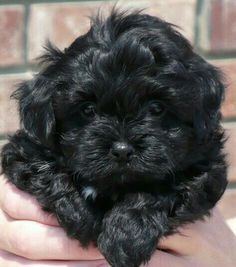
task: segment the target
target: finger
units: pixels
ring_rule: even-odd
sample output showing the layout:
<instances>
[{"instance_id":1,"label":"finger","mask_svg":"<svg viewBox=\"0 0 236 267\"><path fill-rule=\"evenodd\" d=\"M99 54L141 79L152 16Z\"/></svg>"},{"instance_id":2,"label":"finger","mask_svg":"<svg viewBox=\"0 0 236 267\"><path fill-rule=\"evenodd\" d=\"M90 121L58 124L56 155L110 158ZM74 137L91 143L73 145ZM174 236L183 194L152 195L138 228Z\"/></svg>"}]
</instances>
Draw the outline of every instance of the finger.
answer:
<instances>
[{"instance_id":1,"label":"finger","mask_svg":"<svg viewBox=\"0 0 236 267\"><path fill-rule=\"evenodd\" d=\"M200 220L190 224L186 225L182 228L180 228L178 233L161 239L158 245L158 248L166 250L171 250L172 252L186 256L194 254L198 251L199 252L203 252L207 250L207 248L211 247L211 243L213 243L216 236L220 239L223 239L227 234L228 229L225 227L225 223L222 217L217 209L214 209L210 217L206 217L205 220Z\"/></svg>"},{"instance_id":2,"label":"finger","mask_svg":"<svg viewBox=\"0 0 236 267\"><path fill-rule=\"evenodd\" d=\"M208 242L205 238L205 234L198 230L198 224L203 222L196 222L196 226L195 224L190 224L183 229L179 229L179 232L170 236L164 237L159 241L158 246L159 249L169 251L173 253L173 254L177 254L183 256L189 256L195 254L197 250L199 252L203 250L208 247Z\"/></svg>"},{"instance_id":3,"label":"finger","mask_svg":"<svg viewBox=\"0 0 236 267\"><path fill-rule=\"evenodd\" d=\"M180 267L190 267L186 265L184 259L172 254L157 250L156 250L151 259L146 265L142 265L142 267Z\"/></svg>"},{"instance_id":4,"label":"finger","mask_svg":"<svg viewBox=\"0 0 236 267\"><path fill-rule=\"evenodd\" d=\"M14 254L24 257L28 259L37 260L98 260L104 258L96 248L91 245L86 249L82 248L77 240L69 239L62 228L46 225L32 221L13 220L1 211L0 214L0 228L5 230L1 232L0 239L0 249L5 250Z\"/></svg>"},{"instance_id":5,"label":"finger","mask_svg":"<svg viewBox=\"0 0 236 267\"><path fill-rule=\"evenodd\" d=\"M20 267L24 266L31 267L98 267L105 263L105 262L100 260L98 261L31 261L23 258L4 251L0 251L0 266L15 267Z\"/></svg>"},{"instance_id":6,"label":"finger","mask_svg":"<svg viewBox=\"0 0 236 267\"><path fill-rule=\"evenodd\" d=\"M184 235L179 234L175 234L167 237L163 237L159 242L158 245L158 249L170 251L175 254L188 255L193 249L194 246L195 248L195 242L191 237Z\"/></svg>"},{"instance_id":7,"label":"finger","mask_svg":"<svg viewBox=\"0 0 236 267\"><path fill-rule=\"evenodd\" d=\"M4 212L8 214L12 218L20 220L30 220L40 222L44 224L53 225L59 225L57 219L49 213L44 212L34 197L18 189L12 184L8 181L2 176L0 176L0 206Z\"/></svg>"}]
</instances>

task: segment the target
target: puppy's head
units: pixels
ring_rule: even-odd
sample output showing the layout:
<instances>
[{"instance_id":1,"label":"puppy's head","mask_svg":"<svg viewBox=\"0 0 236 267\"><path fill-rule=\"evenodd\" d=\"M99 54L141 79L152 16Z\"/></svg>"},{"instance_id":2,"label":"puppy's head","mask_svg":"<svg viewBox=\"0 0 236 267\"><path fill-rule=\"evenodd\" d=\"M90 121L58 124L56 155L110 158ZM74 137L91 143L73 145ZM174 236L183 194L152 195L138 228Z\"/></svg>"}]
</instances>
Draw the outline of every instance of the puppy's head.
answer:
<instances>
[{"instance_id":1,"label":"puppy's head","mask_svg":"<svg viewBox=\"0 0 236 267\"><path fill-rule=\"evenodd\" d=\"M209 161L206 155L213 138L216 146L219 120L219 110L223 95L223 85L218 71L194 52L188 41L175 30L173 26L155 17L138 13L121 13L113 11L106 20L95 18L89 32L75 40L71 46L63 52L49 46L48 51L43 57L46 66L33 80L22 85L17 91L23 128L40 144L63 156L68 170L80 184L106 188L111 186L156 180L164 181L174 177L176 172L189 168L196 163Z\"/></svg>"}]
</instances>

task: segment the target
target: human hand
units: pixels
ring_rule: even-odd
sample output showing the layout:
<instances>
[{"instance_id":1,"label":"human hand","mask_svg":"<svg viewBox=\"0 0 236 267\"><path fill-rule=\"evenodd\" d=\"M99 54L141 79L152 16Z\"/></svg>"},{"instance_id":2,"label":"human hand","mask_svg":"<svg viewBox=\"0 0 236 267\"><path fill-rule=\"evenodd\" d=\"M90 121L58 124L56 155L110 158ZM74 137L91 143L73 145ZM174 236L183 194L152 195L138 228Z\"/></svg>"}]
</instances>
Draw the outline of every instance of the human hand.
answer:
<instances>
[{"instance_id":1,"label":"human hand","mask_svg":"<svg viewBox=\"0 0 236 267\"><path fill-rule=\"evenodd\" d=\"M56 219L43 211L35 199L29 195L19 190L12 185L2 176L0 176L0 227L1 231L0 238L0 266L15 267L21 266L36 267L50 267L54 266L73 267L97 267L104 263L103 257L95 247L90 246L88 250L83 249L76 240L69 239L62 228L58 224Z\"/></svg>"},{"instance_id":2,"label":"human hand","mask_svg":"<svg viewBox=\"0 0 236 267\"><path fill-rule=\"evenodd\" d=\"M235 266L236 258L236 237L228 227L217 209L213 209L212 216L204 221L198 221L193 224L187 225L179 231L181 233L162 239L158 247L158 248L166 251L157 250L146 267L223 267L231 267Z\"/></svg>"},{"instance_id":3,"label":"human hand","mask_svg":"<svg viewBox=\"0 0 236 267\"><path fill-rule=\"evenodd\" d=\"M0 240L0 266L15 267L21 266L38 267L50 267L54 266L73 267L85 267L106 266L102 256L94 247L90 247L89 250L85 250L80 247L77 241L68 239L64 231L58 225L56 219L42 211L34 198L20 191L10 184L1 176L0 179L0 228L5 230L1 231ZM180 233L161 240L159 248L153 256L147 266L150 267L179 267L188 267L192 266L197 267L230 267L234 266L236 259L235 253L236 249L236 238L228 228L216 208L211 217L204 222L197 222L184 227ZM166 251L158 250L162 249Z\"/></svg>"}]
</instances>

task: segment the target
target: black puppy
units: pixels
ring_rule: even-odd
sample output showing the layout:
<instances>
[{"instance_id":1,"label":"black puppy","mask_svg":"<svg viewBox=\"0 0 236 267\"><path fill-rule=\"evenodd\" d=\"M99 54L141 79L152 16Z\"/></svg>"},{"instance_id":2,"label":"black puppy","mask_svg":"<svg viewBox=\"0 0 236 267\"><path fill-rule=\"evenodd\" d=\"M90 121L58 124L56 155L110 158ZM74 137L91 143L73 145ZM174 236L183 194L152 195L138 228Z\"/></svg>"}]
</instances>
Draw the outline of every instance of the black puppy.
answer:
<instances>
[{"instance_id":1,"label":"black puppy","mask_svg":"<svg viewBox=\"0 0 236 267\"><path fill-rule=\"evenodd\" d=\"M69 236L77 239L85 246L94 241L113 267L136 267L149 260L157 245L159 239L176 231L179 226L205 217L222 195L226 186L226 166L222 150L224 135L220 123L220 106L225 92L220 72L194 52L190 44L172 25L154 17L136 12L130 13L113 11L107 19L95 18L89 32L75 40L69 48L62 52L51 46L42 58L45 67L34 79L21 85L14 95L19 102L19 108L22 124L21 129L12 136L2 152L2 167L9 180L19 188L35 196L45 210L55 214Z\"/></svg>"}]
</instances>

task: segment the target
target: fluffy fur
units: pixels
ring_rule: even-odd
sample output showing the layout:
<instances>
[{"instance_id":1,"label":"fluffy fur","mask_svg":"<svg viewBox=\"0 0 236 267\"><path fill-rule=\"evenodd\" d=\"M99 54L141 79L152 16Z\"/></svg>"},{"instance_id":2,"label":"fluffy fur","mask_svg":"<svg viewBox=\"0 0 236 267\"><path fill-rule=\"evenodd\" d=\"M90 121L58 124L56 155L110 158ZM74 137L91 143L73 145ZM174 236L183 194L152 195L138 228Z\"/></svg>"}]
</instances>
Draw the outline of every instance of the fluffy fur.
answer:
<instances>
[{"instance_id":1,"label":"fluffy fur","mask_svg":"<svg viewBox=\"0 0 236 267\"><path fill-rule=\"evenodd\" d=\"M95 243L113 267L136 267L149 260L157 245L159 239L176 231L182 225L205 217L222 195L226 186L226 166L223 152L223 131L220 125L220 107L225 92L220 72L194 52L188 41L176 30L174 26L155 17L137 12L118 12L113 10L108 19L94 18L89 32L78 38L63 52L49 45L45 54L42 58L43 64L42 71L35 76L33 80L22 83L13 96L19 101L19 110L22 124L21 129L12 136L2 152L2 167L9 180L19 188L35 196L45 210L55 214L69 236L78 239L85 247L91 242ZM121 158L120 152L125 152Z\"/></svg>"}]
</instances>

